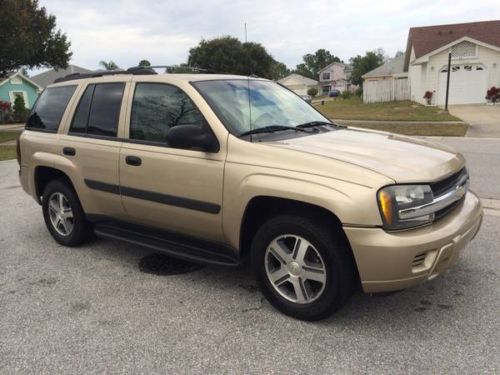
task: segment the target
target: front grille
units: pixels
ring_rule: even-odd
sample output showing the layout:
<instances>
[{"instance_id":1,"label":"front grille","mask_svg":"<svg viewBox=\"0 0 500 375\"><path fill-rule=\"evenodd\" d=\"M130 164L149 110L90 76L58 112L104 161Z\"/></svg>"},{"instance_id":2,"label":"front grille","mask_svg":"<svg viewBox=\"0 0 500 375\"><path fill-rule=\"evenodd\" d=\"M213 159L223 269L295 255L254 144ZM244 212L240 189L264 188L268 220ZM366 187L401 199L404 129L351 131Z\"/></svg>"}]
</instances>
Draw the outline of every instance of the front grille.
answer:
<instances>
[{"instance_id":1,"label":"front grille","mask_svg":"<svg viewBox=\"0 0 500 375\"><path fill-rule=\"evenodd\" d=\"M462 177L468 175L466 168L464 167L459 171L444 179L430 185L433 192L434 197L439 196L452 189L454 189Z\"/></svg>"},{"instance_id":2,"label":"front grille","mask_svg":"<svg viewBox=\"0 0 500 375\"><path fill-rule=\"evenodd\" d=\"M435 198L440 196L446 193L451 190L454 190L459 183L464 177L468 178L468 173L465 167L459 171L444 179L430 185L433 192ZM435 221L436 221L444 217L453 210L457 207L464 201L465 197L436 212L435 213Z\"/></svg>"}]
</instances>

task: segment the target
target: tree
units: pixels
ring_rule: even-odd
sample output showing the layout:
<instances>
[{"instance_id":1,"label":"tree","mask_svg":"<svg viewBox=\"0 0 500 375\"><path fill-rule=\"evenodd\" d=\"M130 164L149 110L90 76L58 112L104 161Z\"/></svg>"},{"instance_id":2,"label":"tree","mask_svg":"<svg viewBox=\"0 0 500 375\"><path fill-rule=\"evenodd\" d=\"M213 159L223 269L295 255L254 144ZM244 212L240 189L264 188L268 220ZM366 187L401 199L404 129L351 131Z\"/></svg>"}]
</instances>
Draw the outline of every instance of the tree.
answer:
<instances>
[{"instance_id":1,"label":"tree","mask_svg":"<svg viewBox=\"0 0 500 375\"><path fill-rule=\"evenodd\" d=\"M26 117L27 111L24 99L22 95L17 95L15 98L13 106L14 117L16 121L24 121Z\"/></svg>"},{"instance_id":2,"label":"tree","mask_svg":"<svg viewBox=\"0 0 500 375\"><path fill-rule=\"evenodd\" d=\"M116 63L112 61L107 62L105 61L100 61L99 64L101 66L106 70L109 71L115 70L119 70L120 69Z\"/></svg>"},{"instance_id":3,"label":"tree","mask_svg":"<svg viewBox=\"0 0 500 375\"><path fill-rule=\"evenodd\" d=\"M276 61L274 61L274 62L271 69L271 76L270 78L274 80L278 80L287 76L291 73L287 66L283 63Z\"/></svg>"},{"instance_id":4,"label":"tree","mask_svg":"<svg viewBox=\"0 0 500 375\"><path fill-rule=\"evenodd\" d=\"M351 80L352 84L358 85L362 84L362 76L368 72L376 68L384 63L385 59L383 50L379 49L378 50L366 52L364 56L357 55L357 56L350 59L350 63L352 67Z\"/></svg>"},{"instance_id":5,"label":"tree","mask_svg":"<svg viewBox=\"0 0 500 375\"><path fill-rule=\"evenodd\" d=\"M141 60L138 65L140 67L150 67L151 65L151 63L147 60Z\"/></svg>"},{"instance_id":6,"label":"tree","mask_svg":"<svg viewBox=\"0 0 500 375\"><path fill-rule=\"evenodd\" d=\"M270 78L274 78L282 68L275 65L277 63L261 44L252 42L241 43L238 39L228 36L207 40L202 40L197 46L189 50L188 65L192 67L197 67L219 73L223 73L245 75L256 75L260 77Z\"/></svg>"},{"instance_id":7,"label":"tree","mask_svg":"<svg viewBox=\"0 0 500 375\"><path fill-rule=\"evenodd\" d=\"M313 54L307 54L303 56L303 63L296 65L296 73L307 77L313 79L318 79L319 70L334 62L343 62L340 58L332 54L327 50L323 49L319 49Z\"/></svg>"},{"instance_id":8,"label":"tree","mask_svg":"<svg viewBox=\"0 0 500 375\"><path fill-rule=\"evenodd\" d=\"M6 75L10 71L17 70L23 66L30 68L49 66L56 68L66 68L72 54L69 50L70 44L65 34L56 29L56 20L55 16L48 14L44 7L39 7L38 0L0 0L0 76Z\"/></svg>"}]
</instances>

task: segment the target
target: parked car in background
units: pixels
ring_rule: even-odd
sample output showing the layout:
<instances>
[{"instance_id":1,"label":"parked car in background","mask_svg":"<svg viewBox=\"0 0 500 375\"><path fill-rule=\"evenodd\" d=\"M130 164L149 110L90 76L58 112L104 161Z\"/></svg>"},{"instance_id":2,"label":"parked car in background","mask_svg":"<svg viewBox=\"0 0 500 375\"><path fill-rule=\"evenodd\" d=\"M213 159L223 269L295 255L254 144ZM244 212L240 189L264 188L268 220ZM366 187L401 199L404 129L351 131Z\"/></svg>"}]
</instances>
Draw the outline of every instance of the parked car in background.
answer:
<instances>
[{"instance_id":1,"label":"parked car in background","mask_svg":"<svg viewBox=\"0 0 500 375\"><path fill-rule=\"evenodd\" d=\"M341 94L340 90L336 89L331 89L329 93L329 97L337 97L341 95Z\"/></svg>"},{"instance_id":2,"label":"parked car in background","mask_svg":"<svg viewBox=\"0 0 500 375\"><path fill-rule=\"evenodd\" d=\"M300 95L302 99L306 102L310 104L312 100L312 97L308 95Z\"/></svg>"},{"instance_id":3,"label":"parked car in background","mask_svg":"<svg viewBox=\"0 0 500 375\"><path fill-rule=\"evenodd\" d=\"M77 246L89 240L92 234L145 247L187 260L235 267L249 257L261 290L270 303L284 313L303 320L317 320L328 316L340 308L359 287L368 293L403 289L432 279L453 265L464 248L478 232L482 219L481 202L469 188L469 177L463 156L446 147L422 140L370 130L352 129L332 123L291 91L271 81L238 76L194 74L133 75L124 71L68 77L46 88L37 102L18 143L19 175L23 189L39 203L49 232L58 243L67 246Z\"/></svg>"}]
</instances>

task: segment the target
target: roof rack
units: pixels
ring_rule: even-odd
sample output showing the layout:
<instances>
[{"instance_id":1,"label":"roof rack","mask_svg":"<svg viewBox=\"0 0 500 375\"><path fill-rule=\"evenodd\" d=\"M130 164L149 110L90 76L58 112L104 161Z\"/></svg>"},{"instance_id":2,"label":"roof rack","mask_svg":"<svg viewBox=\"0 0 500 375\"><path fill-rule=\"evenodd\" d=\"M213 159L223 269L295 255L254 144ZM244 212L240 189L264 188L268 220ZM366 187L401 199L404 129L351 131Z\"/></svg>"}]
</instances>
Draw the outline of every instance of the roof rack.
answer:
<instances>
[{"instance_id":1,"label":"roof rack","mask_svg":"<svg viewBox=\"0 0 500 375\"><path fill-rule=\"evenodd\" d=\"M165 68L165 73L169 73L169 69L177 68L176 66L162 65L153 66L143 67L139 66L131 67L125 70L100 71L96 71L88 73L73 73L56 79L53 83L58 83L73 80L106 76L123 74L140 75L152 75L159 74L153 69ZM181 68L191 70L194 72L198 72L213 73L213 71L206 69L195 67L183 67Z\"/></svg>"}]
</instances>

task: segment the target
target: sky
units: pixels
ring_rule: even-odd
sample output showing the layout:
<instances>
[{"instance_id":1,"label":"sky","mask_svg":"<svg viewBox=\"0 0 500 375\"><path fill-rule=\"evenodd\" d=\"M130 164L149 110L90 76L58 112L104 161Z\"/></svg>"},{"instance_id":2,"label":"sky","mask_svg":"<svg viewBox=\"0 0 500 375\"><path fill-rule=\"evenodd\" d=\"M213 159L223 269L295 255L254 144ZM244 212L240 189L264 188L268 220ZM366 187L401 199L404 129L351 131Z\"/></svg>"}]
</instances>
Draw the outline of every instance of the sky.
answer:
<instances>
[{"instance_id":1,"label":"sky","mask_svg":"<svg viewBox=\"0 0 500 375\"><path fill-rule=\"evenodd\" d=\"M327 0L319 1L297 0L255 0L249 1L227 0L207 0L203 1L181 0L152 0L148 1L126 0L40 0L40 4L56 17L58 26L71 40L72 64L96 70L100 60L113 61L123 68L134 66L142 59L147 59L154 65L172 65L186 62L190 49L198 44L200 40L229 35L245 40L244 24L247 24L248 41L261 43L275 59L293 68L302 61L303 55L323 47L347 62L350 57L382 47L388 56L405 49L409 27L500 19L500 0L377 0Z\"/></svg>"}]
</instances>

